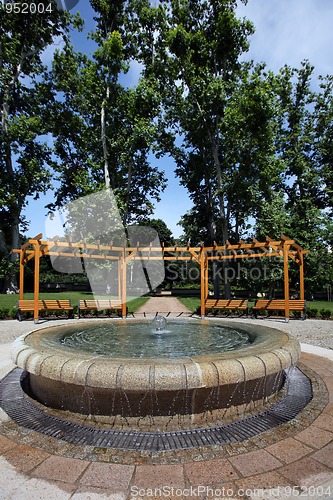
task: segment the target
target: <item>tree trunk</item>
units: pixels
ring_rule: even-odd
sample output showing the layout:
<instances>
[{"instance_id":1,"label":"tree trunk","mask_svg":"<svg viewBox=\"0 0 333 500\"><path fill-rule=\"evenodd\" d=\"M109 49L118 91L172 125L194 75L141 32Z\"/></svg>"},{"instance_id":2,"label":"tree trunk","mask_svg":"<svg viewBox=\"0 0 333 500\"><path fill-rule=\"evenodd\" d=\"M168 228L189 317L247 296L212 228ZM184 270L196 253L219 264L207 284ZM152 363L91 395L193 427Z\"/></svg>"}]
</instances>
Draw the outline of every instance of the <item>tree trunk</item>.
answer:
<instances>
[{"instance_id":1,"label":"tree trunk","mask_svg":"<svg viewBox=\"0 0 333 500\"><path fill-rule=\"evenodd\" d=\"M218 150L218 146L214 143L212 148L214 161L217 177L218 194L219 206L219 210L221 223L222 241L222 245L226 245L226 243L229 237L229 216L228 211L223 194L223 187L222 172L219 157ZM231 287L230 283L228 279L228 260L223 258L222 263L223 275L225 299L231 299Z\"/></svg>"},{"instance_id":2,"label":"tree trunk","mask_svg":"<svg viewBox=\"0 0 333 500\"><path fill-rule=\"evenodd\" d=\"M230 298L231 300L231 284L228 278L229 260L230 259L223 259L222 262L223 273L224 287L225 298L229 300ZM225 218L221 220L223 245L226 245L226 243L229 237L229 229L228 220L229 219Z\"/></svg>"},{"instance_id":3,"label":"tree trunk","mask_svg":"<svg viewBox=\"0 0 333 500\"><path fill-rule=\"evenodd\" d=\"M214 260L213 262L212 260L213 282L214 289L213 294L214 299L218 299L220 295L220 283L219 266L219 262ZM211 217L209 218L208 225L208 229L210 237L212 243L217 240L216 239L216 225L215 223L213 214L211 212ZM216 255L216 252L213 252L213 255Z\"/></svg>"},{"instance_id":4,"label":"tree trunk","mask_svg":"<svg viewBox=\"0 0 333 500\"><path fill-rule=\"evenodd\" d=\"M125 208L123 216L123 223L126 228L127 226L127 221L129 210L129 204L131 191L132 175L132 169L133 165L132 164L132 160L130 160L128 167L128 177L127 182L126 197Z\"/></svg>"},{"instance_id":5,"label":"tree trunk","mask_svg":"<svg viewBox=\"0 0 333 500\"><path fill-rule=\"evenodd\" d=\"M18 260L18 255L11 251L20 247L19 216L12 216L12 222L11 229L9 237L9 241L6 241L5 233L0 229L0 247L6 250L4 256L8 262L10 271L5 277L2 289L2 293L18 293L18 288L17 273L13 270L11 264Z\"/></svg>"},{"instance_id":6,"label":"tree trunk","mask_svg":"<svg viewBox=\"0 0 333 500\"><path fill-rule=\"evenodd\" d=\"M207 195L208 213L209 213L208 218L208 231L210 239L211 245L217 240L216 229L216 224L214 214L214 204L212 192L211 184L209 180L205 179L206 183L207 190L208 196ZM212 261L213 281L214 290L213 293L213 298L218 299L220 295L220 284L219 265L218 261ZM217 254L213 251L213 255Z\"/></svg>"},{"instance_id":7,"label":"tree trunk","mask_svg":"<svg viewBox=\"0 0 333 500\"><path fill-rule=\"evenodd\" d=\"M109 85L107 86L106 97L102 102L101 113L101 139L103 150L104 172L105 187L110 189L109 160L108 162L109 155L107 146L106 129L106 108L107 100L109 99L110 89Z\"/></svg>"},{"instance_id":8,"label":"tree trunk","mask_svg":"<svg viewBox=\"0 0 333 500\"><path fill-rule=\"evenodd\" d=\"M10 272L5 276L2 293L17 293L17 277L15 272L11 271L12 267L11 264L17 260L17 254L13 254L11 250L19 248L19 232L20 210L19 204L17 203L8 207L9 213L9 219L11 222L10 231L8 235L2 230L0 230L0 247L4 249L4 257L9 264L9 268ZM8 119L9 107L8 103L9 99L9 87L7 87L4 96L2 107L2 119L1 124L2 128L5 156L6 174L14 181L14 173L10 140L8 136ZM16 80L16 75L11 84L13 85ZM17 71L18 76L20 69L20 65Z\"/></svg>"}]
</instances>

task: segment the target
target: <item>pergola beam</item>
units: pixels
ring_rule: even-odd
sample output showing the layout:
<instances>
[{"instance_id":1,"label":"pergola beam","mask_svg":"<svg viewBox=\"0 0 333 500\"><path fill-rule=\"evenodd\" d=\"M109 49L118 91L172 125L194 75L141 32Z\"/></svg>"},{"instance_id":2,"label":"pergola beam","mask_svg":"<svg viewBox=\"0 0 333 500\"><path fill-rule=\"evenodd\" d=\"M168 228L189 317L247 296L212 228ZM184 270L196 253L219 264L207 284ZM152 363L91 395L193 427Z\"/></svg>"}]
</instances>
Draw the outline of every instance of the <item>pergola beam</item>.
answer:
<instances>
[{"instance_id":1,"label":"pergola beam","mask_svg":"<svg viewBox=\"0 0 333 500\"><path fill-rule=\"evenodd\" d=\"M35 257L34 290L34 298L35 304L34 319L38 321L39 273L39 262L41 256L53 256L69 258L73 257L89 259L118 261L118 294L122 303L122 316L126 317L126 267L128 262L135 260L195 261L200 265L201 275L201 316L205 315L205 304L208 294L208 265L210 261L220 260L251 259L279 256L283 258L284 268L284 293L286 304L285 317L289 319L289 259L295 260L300 269L300 298L304 300L304 255L309 252L305 250L293 240L282 234L280 240L272 240L268 235L265 242L261 242L255 239L250 243L245 243L241 240L236 244L232 244L228 241L222 247L214 242L213 246L205 247L202 243L199 247L181 246L165 247L163 242L161 247L142 246L138 243L135 247L119 246L114 246L112 241L107 245L102 245L99 240L94 244L83 242L76 243L69 238L65 241L59 241L58 236L48 241L42 240L42 234L39 234L22 245L20 249L14 249L13 252L19 253L20 261L20 300L24 295L24 265Z\"/></svg>"}]
</instances>

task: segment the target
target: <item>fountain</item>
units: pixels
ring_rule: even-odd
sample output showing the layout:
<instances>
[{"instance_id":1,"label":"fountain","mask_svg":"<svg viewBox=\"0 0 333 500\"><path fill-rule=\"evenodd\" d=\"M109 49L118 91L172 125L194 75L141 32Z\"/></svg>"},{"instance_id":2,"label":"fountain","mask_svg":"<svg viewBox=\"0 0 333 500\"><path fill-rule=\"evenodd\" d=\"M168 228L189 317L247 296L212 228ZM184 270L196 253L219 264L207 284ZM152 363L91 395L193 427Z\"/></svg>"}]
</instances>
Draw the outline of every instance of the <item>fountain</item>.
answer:
<instances>
[{"instance_id":1,"label":"fountain","mask_svg":"<svg viewBox=\"0 0 333 500\"><path fill-rule=\"evenodd\" d=\"M152 320L151 324L154 330L158 332L163 331L165 330L167 323L167 321L165 317L158 315L157 314L153 320Z\"/></svg>"},{"instance_id":2,"label":"fountain","mask_svg":"<svg viewBox=\"0 0 333 500\"><path fill-rule=\"evenodd\" d=\"M300 344L286 333L262 326L217 320L180 319L167 321L164 317L156 316L153 321L132 319L96 320L38 330L18 338L12 345L12 358L16 365L22 368L27 374L31 396L40 404L62 411L70 412L95 422L120 429L159 431L204 427L231 420L255 409L260 409L273 398L277 398L284 383L286 370L295 365L300 355Z\"/></svg>"}]
</instances>

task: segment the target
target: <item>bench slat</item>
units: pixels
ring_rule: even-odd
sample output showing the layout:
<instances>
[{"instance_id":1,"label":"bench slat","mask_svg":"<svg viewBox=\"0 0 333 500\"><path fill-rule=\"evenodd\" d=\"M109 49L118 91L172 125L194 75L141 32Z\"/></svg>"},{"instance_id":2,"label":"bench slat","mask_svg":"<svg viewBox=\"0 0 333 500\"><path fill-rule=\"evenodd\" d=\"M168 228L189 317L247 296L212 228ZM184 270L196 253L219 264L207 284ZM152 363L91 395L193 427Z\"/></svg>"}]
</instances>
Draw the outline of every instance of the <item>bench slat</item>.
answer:
<instances>
[{"instance_id":1,"label":"bench slat","mask_svg":"<svg viewBox=\"0 0 333 500\"><path fill-rule=\"evenodd\" d=\"M101 309L110 308L121 307L121 305L120 301L104 300L80 300L79 303L79 308L82 309Z\"/></svg>"},{"instance_id":2,"label":"bench slat","mask_svg":"<svg viewBox=\"0 0 333 500\"><path fill-rule=\"evenodd\" d=\"M274 299L270 300L257 300L255 304L252 308L256 317L258 311L262 311L266 310L271 311L275 310L278 311L285 311L285 300L281 299ZM289 299L289 310L302 311L302 319L305 319L306 315L306 301L299 299Z\"/></svg>"},{"instance_id":3,"label":"bench slat","mask_svg":"<svg viewBox=\"0 0 333 500\"><path fill-rule=\"evenodd\" d=\"M254 306L253 305L253 309L274 309L278 310L279 309L284 310L285 308L285 300L258 300ZM305 307L305 301L303 300L290 300L289 303L289 308L292 309L304 309Z\"/></svg>"},{"instance_id":4,"label":"bench slat","mask_svg":"<svg viewBox=\"0 0 333 500\"><path fill-rule=\"evenodd\" d=\"M243 306L247 304L247 300L228 300L218 299L216 300L212 299L208 299L204 304L208 307L232 307L234 308Z\"/></svg>"}]
</instances>

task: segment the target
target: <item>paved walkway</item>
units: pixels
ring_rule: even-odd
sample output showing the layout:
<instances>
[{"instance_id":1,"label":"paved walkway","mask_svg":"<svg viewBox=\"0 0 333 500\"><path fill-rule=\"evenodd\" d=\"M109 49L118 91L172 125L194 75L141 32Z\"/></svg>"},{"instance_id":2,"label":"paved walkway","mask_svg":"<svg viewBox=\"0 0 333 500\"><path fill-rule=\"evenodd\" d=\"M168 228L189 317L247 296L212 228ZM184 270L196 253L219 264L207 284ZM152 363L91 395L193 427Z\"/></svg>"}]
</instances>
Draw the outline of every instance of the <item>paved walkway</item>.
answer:
<instances>
[{"instance_id":1,"label":"paved walkway","mask_svg":"<svg viewBox=\"0 0 333 500\"><path fill-rule=\"evenodd\" d=\"M135 498L175 498L179 499L192 498L210 499L217 498L267 499L271 498L290 499L296 497L303 499L333 498L333 362L330 351L318 348L321 356L312 355L310 346L303 346L301 368L312 375L314 390L314 399L297 419L249 440L229 445L167 453L151 454L135 452L115 452L76 446L21 428L11 421L4 412L0 409L0 499L83 499L95 499L110 498L115 500ZM12 336L34 329L33 322L0 322L0 334L9 330ZM13 367L9 357L9 344L0 345L0 378ZM61 321L49 321L36 327L41 328ZM307 328L307 322L297 322L300 329Z\"/></svg>"},{"instance_id":2,"label":"paved walkway","mask_svg":"<svg viewBox=\"0 0 333 500\"><path fill-rule=\"evenodd\" d=\"M154 297L150 298L147 302L136 311L135 316L144 315L151 316L157 313L163 315L176 316L182 314L186 315L191 314L191 311L187 308L175 297L168 297L163 296L159 297Z\"/></svg>"}]
</instances>

